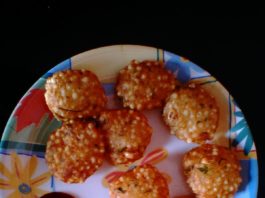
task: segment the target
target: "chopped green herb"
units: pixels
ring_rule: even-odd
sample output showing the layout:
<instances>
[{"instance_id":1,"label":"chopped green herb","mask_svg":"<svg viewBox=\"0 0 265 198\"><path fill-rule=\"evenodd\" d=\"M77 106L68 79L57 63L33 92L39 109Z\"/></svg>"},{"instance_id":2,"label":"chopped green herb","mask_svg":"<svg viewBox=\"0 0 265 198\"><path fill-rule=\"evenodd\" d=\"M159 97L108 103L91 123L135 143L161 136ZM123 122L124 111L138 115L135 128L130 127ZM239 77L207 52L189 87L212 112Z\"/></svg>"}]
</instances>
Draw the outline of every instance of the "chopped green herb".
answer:
<instances>
[{"instance_id":1,"label":"chopped green herb","mask_svg":"<svg viewBox=\"0 0 265 198\"><path fill-rule=\"evenodd\" d=\"M198 168L199 171L205 174L207 174L208 170L208 168L205 164L203 167Z\"/></svg>"}]
</instances>

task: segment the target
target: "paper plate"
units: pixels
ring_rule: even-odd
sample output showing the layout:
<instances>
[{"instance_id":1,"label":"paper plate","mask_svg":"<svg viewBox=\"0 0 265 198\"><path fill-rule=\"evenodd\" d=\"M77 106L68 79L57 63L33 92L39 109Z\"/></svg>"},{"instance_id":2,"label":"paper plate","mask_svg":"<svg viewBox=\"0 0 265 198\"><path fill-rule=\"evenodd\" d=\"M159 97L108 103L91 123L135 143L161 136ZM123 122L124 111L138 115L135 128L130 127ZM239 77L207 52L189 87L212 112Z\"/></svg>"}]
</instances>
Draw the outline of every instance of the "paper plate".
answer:
<instances>
[{"instance_id":1,"label":"paper plate","mask_svg":"<svg viewBox=\"0 0 265 198\"><path fill-rule=\"evenodd\" d=\"M93 71L101 81L109 100L108 108L121 107L114 97L114 85L117 72L132 60L163 60L167 68L172 71L181 82L193 81L200 84L212 94L216 99L220 109L220 115L216 138L212 142L235 149L242 165L242 175L243 181L235 197L239 198L256 197L258 185L258 170L256 150L250 130L242 112L226 89L212 76L202 68L185 58L163 50L150 47L131 45L117 45L99 48L82 53L66 60L57 65L45 74L29 89L16 107L7 124L0 145L0 197L12 198L23 197L38 197L47 192L58 191L66 192L81 198L91 197L100 198L109 197L106 184L133 166L146 163L151 163L159 169L166 177L169 183L170 197L191 196L192 192L186 183L181 162L184 153L197 145L195 144L188 144L169 134L168 129L163 122L161 116L161 109L144 112L154 130L150 145L146 149L144 157L134 163L129 167L122 166L116 167L112 166L105 161L102 167L82 184L66 184L59 181L50 174L44 159L45 147L49 134L61 125L52 115L45 104L44 95L44 85L47 78L57 71L69 69L79 69L84 68Z\"/></svg>"}]
</instances>

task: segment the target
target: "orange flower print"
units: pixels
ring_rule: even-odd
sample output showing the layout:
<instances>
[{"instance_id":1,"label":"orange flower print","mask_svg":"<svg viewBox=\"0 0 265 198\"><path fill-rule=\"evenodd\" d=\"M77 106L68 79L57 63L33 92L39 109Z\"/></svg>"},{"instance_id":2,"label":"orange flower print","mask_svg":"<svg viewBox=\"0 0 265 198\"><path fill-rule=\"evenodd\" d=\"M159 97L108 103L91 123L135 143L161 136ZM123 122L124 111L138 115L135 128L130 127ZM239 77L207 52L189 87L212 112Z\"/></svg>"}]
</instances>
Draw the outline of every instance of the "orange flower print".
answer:
<instances>
[{"instance_id":1,"label":"orange flower print","mask_svg":"<svg viewBox=\"0 0 265 198\"><path fill-rule=\"evenodd\" d=\"M29 91L28 95L27 95L20 101L20 105L17 109L14 115L17 119L16 131L19 132L25 127L32 123L39 124L40 121L44 114L48 114L49 119L52 120L53 117L46 104L44 97L45 90L41 89L33 89Z\"/></svg>"},{"instance_id":2,"label":"orange flower print","mask_svg":"<svg viewBox=\"0 0 265 198\"><path fill-rule=\"evenodd\" d=\"M23 169L23 167L21 163L21 161L19 157L16 153L13 153L9 156L11 156L11 171L3 164L0 161L0 172L6 179L4 179L0 178L0 189L7 190L14 190L6 197L9 198L37 198L47 192L37 187L46 182L50 179L50 175L51 176L49 172L44 173L34 178L32 178L33 175L36 170L38 163L37 158L36 156L32 156L27 163Z\"/></svg>"}]
</instances>

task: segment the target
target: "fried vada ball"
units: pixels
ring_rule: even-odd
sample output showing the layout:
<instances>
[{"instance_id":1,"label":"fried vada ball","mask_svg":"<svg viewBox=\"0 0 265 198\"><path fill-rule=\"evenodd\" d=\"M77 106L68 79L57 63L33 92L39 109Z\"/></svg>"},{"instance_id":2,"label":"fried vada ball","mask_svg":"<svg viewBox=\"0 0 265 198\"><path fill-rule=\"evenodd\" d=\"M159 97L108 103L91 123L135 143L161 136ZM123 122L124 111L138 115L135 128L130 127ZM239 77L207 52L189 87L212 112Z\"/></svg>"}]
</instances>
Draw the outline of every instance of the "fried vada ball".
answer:
<instances>
[{"instance_id":1,"label":"fried vada ball","mask_svg":"<svg viewBox=\"0 0 265 198\"><path fill-rule=\"evenodd\" d=\"M49 137L47 144L46 150L45 157L46 162L52 174L57 178L62 181L66 183L82 183L91 175L102 165L104 156L104 143L102 135L98 129L91 123L85 123L80 121L76 121L71 124L63 123L62 127L53 132Z\"/></svg>"},{"instance_id":2,"label":"fried vada ball","mask_svg":"<svg viewBox=\"0 0 265 198\"><path fill-rule=\"evenodd\" d=\"M189 143L193 142L196 143L205 143L205 141L213 139L215 133L217 128L219 116L219 109L214 98L204 89L199 85L191 84L184 87L179 88L169 96L163 110L163 118L165 122L170 128L170 133L174 135L180 139L185 141Z\"/></svg>"},{"instance_id":3,"label":"fried vada ball","mask_svg":"<svg viewBox=\"0 0 265 198\"><path fill-rule=\"evenodd\" d=\"M70 122L77 119L81 119L91 117L97 117L102 109L103 110L107 102L107 99L104 92L99 80L95 74L90 71L86 70L67 70L57 72L47 79L45 86L46 91L45 94L45 98L47 105L56 118L62 121Z\"/></svg>"},{"instance_id":4,"label":"fried vada ball","mask_svg":"<svg viewBox=\"0 0 265 198\"><path fill-rule=\"evenodd\" d=\"M241 167L237 158L234 152L225 147L217 145L209 144L204 144L191 150L185 154L183 162L184 168L184 172L187 177L187 182L191 188L198 198L206 198L229 197L233 197L239 186L242 180L240 174Z\"/></svg>"},{"instance_id":5,"label":"fried vada ball","mask_svg":"<svg viewBox=\"0 0 265 198\"><path fill-rule=\"evenodd\" d=\"M159 61L146 61L140 62L133 60L130 64L120 71L117 80L116 89L117 95L121 98L123 102L123 106L132 109L140 110L149 109L160 107L164 104L165 100L171 92L175 89L177 82L174 75L168 70L164 69L164 63Z\"/></svg>"},{"instance_id":6,"label":"fried vada ball","mask_svg":"<svg viewBox=\"0 0 265 198\"><path fill-rule=\"evenodd\" d=\"M135 110L123 109L118 110L109 110L101 113L99 121L105 136L106 148L106 154L110 162L115 165L122 164L129 164L141 158L147 146L150 142L152 134L152 129L148 123L147 118L140 112Z\"/></svg>"},{"instance_id":7,"label":"fried vada ball","mask_svg":"<svg viewBox=\"0 0 265 198\"><path fill-rule=\"evenodd\" d=\"M163 176L158 170L158 169L151 165L145 164L146 165L136 167L132 170L130 170L124 174L115 181L110 184L110 197L113 198L169 198L169 192L168 185L166 180Z\"/></svg>"}]
</instances>

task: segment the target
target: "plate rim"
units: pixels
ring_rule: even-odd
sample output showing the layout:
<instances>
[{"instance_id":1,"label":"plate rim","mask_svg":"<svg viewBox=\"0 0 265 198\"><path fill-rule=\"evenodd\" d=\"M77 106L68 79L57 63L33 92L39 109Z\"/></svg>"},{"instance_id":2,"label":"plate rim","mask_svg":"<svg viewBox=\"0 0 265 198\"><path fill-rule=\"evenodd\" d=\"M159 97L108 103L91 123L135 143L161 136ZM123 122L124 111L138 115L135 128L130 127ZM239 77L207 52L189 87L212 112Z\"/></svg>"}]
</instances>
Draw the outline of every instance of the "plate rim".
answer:
<instances>
[{"instance_id":1,"label":"plate rim","mask_svg":"<svg viewBox=\"0 0 265 198\"><path fill-rule=\"evenodd\" d=\"M33 84L25 93L19 100L9 117L4 128L3 134L2 134L0 142L0 149L3 142L4 137L8 128L8 124L11 120L19 106L20 103L34 87L41 79L41 78L47 74L52 70L60 66L60 64L61 64L66 61L70 61L70 67L72 70L72 62L73 58L79 58L83 56L85 56L89 53L91 54L100 52L101 51L107 50L111 51L116 48L116 49L121 48L119 49L130 48L138 48L150 50L154 50L158 51L161 50L164 52L168 52L178 56L182 56L173 52L167 51L166 50L150 46L144 45L125 44L121 44L115 45L116 44L112 45L103 46L87 50L79 53L68 58L54 66L49 70L42 76L37 79ZM257 196L259 184L259 169L258 164L259 160L257 155L256 159L257 163L257 166L256 164L255 168L257 172L257 177L256 181L255 192L256 196ZM226 87L217 79L210 73L210 77L211 76L217 80L224 89L226 91L230 94L230 93ZM248 130L251 132L247 135L249 135L253 138L253 137L251 129ZM245 114L242 110L243 118L245 118ZM201 67L192 61L189 61L200 67L200 69ZM249 128L248 122L246 119L246 123ZM202 68L204 71L209 72L203 68ZM253 141L254 146L255 144L254 138ZM256 155L257 154L257 150L255 150Z\"/></svg>"}]
</instances>

